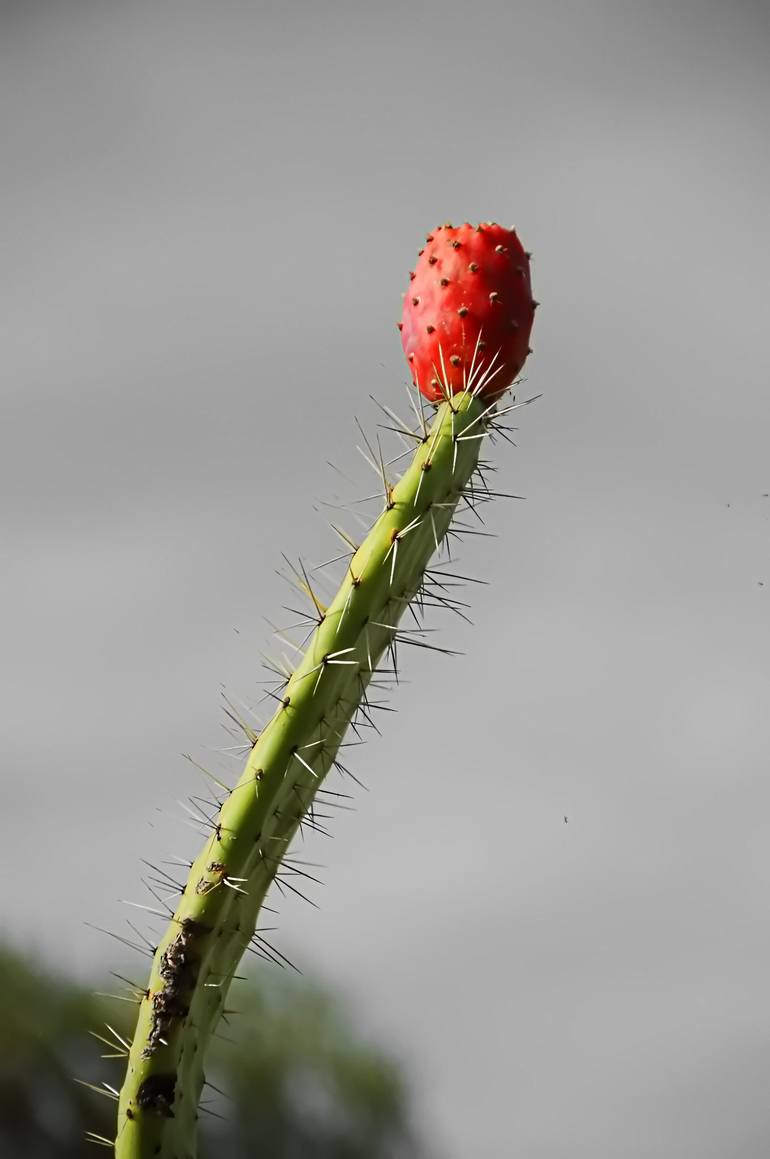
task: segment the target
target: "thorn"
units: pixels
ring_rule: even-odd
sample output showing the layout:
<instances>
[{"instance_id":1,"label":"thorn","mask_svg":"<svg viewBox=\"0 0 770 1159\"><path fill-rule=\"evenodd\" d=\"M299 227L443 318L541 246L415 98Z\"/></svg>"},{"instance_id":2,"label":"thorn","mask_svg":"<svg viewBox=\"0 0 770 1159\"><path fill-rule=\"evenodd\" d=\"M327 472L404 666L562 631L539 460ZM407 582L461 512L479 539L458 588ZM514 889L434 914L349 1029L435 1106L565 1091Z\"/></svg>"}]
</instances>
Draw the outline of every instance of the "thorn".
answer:
<instances>
[{"instance_id":1,"label":"thorn","mask_svg":"<svg viewBox=\"0 0 770 1159\"><path fill-rule=\"evenodd\" d=\"M231 788L214 776L211 772L194 760L190 754L184 753L182 755L184 759L186 759L228 794L231 790Z\"/></svg>"},{"instance_id":2,"label":"thorn","mask_svg":"<svg viewBox=\"0 0 770 1159\"><path fill-rule=\"evenodd\" d=\"M113 994L108 992L95 991L95 996L106 998L113 1000L117 1000L131 1003L133 1005L139 1005L146 994L139 997L130 997L122 995Z\"/></svg>"},{"instance_id":3,"label":"thorn","mask_svg":"<svg viewBox=\"0 0 770 1159\"><path fill-rule=\"evenodd\" d=\"M85 1140L94 1144L114 1149L117 1140L107 1138L89 1130L84 1133Z\"/></svg>"},{"instance_id":4,"label":"thorn","mask_svg":"<svg viewBox=\"0 0 770 1159\"><path fill-rule=\"evenodd\" d=\"M119 1092L114 1088L105 1082L103 1084L103 1088L94 1084L75 1077L74 1081L80 1085L94 1092L109 1098L113 1101L119 1100Z\"/></svg>"},{"instance_id":5,"label":"thorn","mask_svg":"<svg viewBox=\"0 0 770 1159\"><path fill-rule=\"evenodd\" d=\"M89 927L115 939L121 943L151 959L154 955L154 949L151 951L144 946L138 945L123 937L103 928L86 921L84 924Z\"/></svg>"},{"instance_id":6,"label":"thorn","mask_svg":"<svg viewBox=\"0 0 770 1159\"><path fill-rule=\"evenodd\" d=\"M242 888L240 883L247 882L248 878L224 876L221 880L223 884L234 891L246 896L250 896L248 892Z\"/></svg>"},{"instance_id":7,"label":"thorn","mask_svg":"<svg viewBox=\"0 0 770 1159\"><path fill-rule=\"evenodd\" d=\"M431 521L433 533L436 552L439 550L439 542L433 509L429 509L429 513Z\"/></svg>"},{"instance_id":8,"label":"thorn","mask_svg":"<svg viewBox=\"0 0 770 1159\"><path fill-rule=\"evenodd\" d=\"M413 639L408 637L404 638L399 632L397 638L399 643L408 644L441 653L450 656L457 656L465 654L445 648L422 641ZM394 708L389 711L395 711Z\"/></svg>"},{"instance_id":9,"label":"thorn","mask_svg":"<svg viewBox=\"0 0 770 1159\"><path fill-rule=\"evenodd\" d=\"M350 777L359 787L368 792L368 787L361 781L336 757L331 764L343 775Z\"/></svg>"},{"instance_id":10,"label":"thorn","mask_svg":"<svg viewBox=\"0 0 770 1159\"><path fill-rule=\"evenodd\" d=\"M295 750L292 755L302 764L311 775L316 782L319 775L305 759L300 756L299 752Z\"/></svg>"},{"instance_id":11,"label":"thorn","mask_svg":"<svg viewBox=\"0 0 770 1159\"><path fill-rule=\"evenodd\" d=\"M384 558L387 560L387 556L392 552L392 557L390 575L390 586L393 586L397 554L398 546L398 536L396 535L392 540L391 545Z\"/></svg>"},{"instance_id":12,"label":"thorn","mask_svg":"<svg viewBox=\"0 0 770 1159\"><path fill-rule=\"evenodd\" d=\"M357 448L359 451L382 481L385 495L385 501L388 505L390 498L391 486L387 478L381 450L378 439L379 461L379 467L375 462L375 453L358 419L355 420L371 457L370 459L360 447Z\"/></svg>"},{"instance_id":13,"label":"thorn","mask_svg":"<svg viewBox=\"0 0 770 1159\"><path fill-rule=\"evenodd\" d=\"M207 1106L205 1101L199 1101L198 1105L201 1112L209 1116L209 1117L219 1119L226 1122L227 1117L219 1113L214 1111L209 1107Z\"/></svg>"},{"instance_id":14,"label":"thorn","mask_svg":"<svg viewBox=\"0 0 770 1159\"><path fill-rule=\"evenodd\" d=\"M289 889L293 893L309 904L314 908L319 909L318 904L304 894L298 889L292 885L276 875L273 880L277 888L282 892L283 888Z\"/></svg>"},{"instance_id":15,"label":"thorn","mask_svg":"<svg viewBox=\"0 0 770 1159\"><path fill-rule=\"evenodd\" d=\"M265 953L271 955L269 959L279 966L287 965L299 975L302 976L302 971L289 959L263 938L256 934L252 937L252 942L256 941L260 947L264 949Z\"/></svg>"},{"instance_id":16,"label":"thorn","mask_svg":"<svg viewBox=\"0 0 770 1159\"><path fill-rule=\"evenodd\" d=\"M348 545L354 554L359 549L360 545L353 540L346 532L330 522L329 525L332 529L346 545ZM338 556L337 560L344 558L344 556Z\"/></svg>"},{"instance_id":17,"label":"thorn","mask_svg":"<svg viewBox=\"0 0 770 1159\"><path fill-rule=\"evenodd\" d=\"M118 897L118 902L122 905L131 905L136 910L143 910L147 913L152 913L154 918L173 918L174 912L168 905L165 910L153 910L152 905L144 905L139 902L130 902L124 897ZM151 942L148 942L144 935L139 933L136 926L131 926L133 932L146 942L154 954L154 948ZM130 920L128 925L131 925Z\"/></svg>"},{"instance_id":18,"label":"thorn","mask_svg":"<svg viewBox=\"0 0 770 1159\"><path fill-rule=\"evenodd\" d=\"M147 990L132 980L127 978L115 971L110 971L110 975L125 984L140 999L147 995Z\"/></svg>"},{"instance_id":19,"label":"thorn","mask_svg":"<svg viewBox=\"0 0 770 1159\"><path fill-rule=\"evenodd\" d=\"M259 737L259 733L254 730L251 726L240 717L235 706L223 692L221 694L222 698L228 706L224 713L239 727L252 746L255 744Z\"/></svg>"},{"instance_id":20,"label":"thorn","mask_svg":"<svg viewBox=\"0 0 770 1159\"><path fill-rule=\"evenodd\" d=\"M282 553L283 557L288 564L297 579L299 588L311 599L320 618L323 619L328 609L317 598L310 584L304 565L300 558L299 563L302 573L301 579L295 569L286 555Z\"/></svg>"},{"instance_id":21,"label":"thorn","mask_svg":"<svg viewBox=\"0 0 770 1159\"><path fill-rule=\"evenodd\" d=\"M128 1057L128 1049L122 1050L116 1050L115 1044L96 1031L89 1030L88 1034L96 1039L109 1048L112 1053L106 1054L101 1054L100 1057L104 1059L123 1059Z\"/></svg>"}]
</instances>

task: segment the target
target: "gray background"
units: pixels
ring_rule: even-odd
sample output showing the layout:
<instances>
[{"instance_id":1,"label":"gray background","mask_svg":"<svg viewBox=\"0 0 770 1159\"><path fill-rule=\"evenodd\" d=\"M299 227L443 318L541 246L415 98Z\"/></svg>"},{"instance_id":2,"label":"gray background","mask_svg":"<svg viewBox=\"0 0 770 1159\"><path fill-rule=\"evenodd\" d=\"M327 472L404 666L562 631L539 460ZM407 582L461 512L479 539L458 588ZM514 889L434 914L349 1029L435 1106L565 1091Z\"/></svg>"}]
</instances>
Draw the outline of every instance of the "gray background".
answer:
<instances>
[{"instance_id":1,"label":"gray background","mask_svg":"<svg viewBox=\"0 0 770 1159\"><path fill-rule=\"evenodd\" d=\"M120 947L83 926L87 920L129 933L118 898L142 900L139 858L195 852L176 800L202 788L180 751L202 758L230 740L220 727L219 684L251 703L260 697L259 653L292 594L275 572L283 551L316 564L338 550L317 502L368 493L376 483L356 451L355 414L371 432L380 417L367 394L406 411L406 371L393 322L423 232L447 218L514 222L534 255L533 285L541 302L524 391L545 396L521 415L518 450L498 444L499 485L529 498L488 511L497 539L470 539L459 553L466 569L492 582L471 592L475 629L437 617L442 643L468 653L451 661L412 649L382 738L354 751L354 770L371 788L305 856L326 864L318 909L287 902L277 945L302 967L346 989L361 1025L405 1060L423 1135L441 1159L756 1158L768 1154L770 799L769 777L770 503L768 132L770 21L765 3L246 3L20 3L0 8L2 432L2 714L4 923L15 940L85 977L126 960Z\"/></svg>"}]
</instances>

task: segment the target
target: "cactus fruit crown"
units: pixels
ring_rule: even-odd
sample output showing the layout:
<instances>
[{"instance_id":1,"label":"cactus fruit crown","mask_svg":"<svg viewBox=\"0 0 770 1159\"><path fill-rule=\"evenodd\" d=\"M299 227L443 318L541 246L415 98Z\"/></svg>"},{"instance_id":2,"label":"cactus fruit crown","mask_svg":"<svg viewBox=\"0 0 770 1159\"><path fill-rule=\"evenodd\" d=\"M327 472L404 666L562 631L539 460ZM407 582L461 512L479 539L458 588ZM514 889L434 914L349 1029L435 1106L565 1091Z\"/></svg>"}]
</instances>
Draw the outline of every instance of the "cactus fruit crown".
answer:
<instances>
[{"instance_id":1,"label":"cactus fruit crown","mask_svg":"<svg viewBox=\"0 0 770 1159\"><path fill-rule=\"evenodd\" d=\"M469 382L474 379L476 393L488 399L499 397L518 375L528 355L530 334L536 305L531 292L529 258L514 229L507 229L493 221L473 226L469 223L456 227L446 223L427 235L425 247L419 251L418 261L410 275L410 287L404 298L402 321L398 324L415 386L433 403L448 394L470 389Z\"/></svg>"},{"instance_id":2,"label":"cactus fruit crown","mask_svg":"<svg viewBox=\"0 0 770 1159\"><path fill-rule=\"evenodd\" d=\"M317 598L304 565L293 568L295 585L310 602L297 629L308 631L298 645L276 632L300 657L296 666L267 664L279 681L268 693L275 711L258 729L229 711L242 730L247 753L242 774L232 789L212 774L212 800L192 799L207 837L183 884L168 878L176 893L174 909L149 886L171 921L156 945L147 986L129 991L139 1008L134 1038L122 1042L128 1065L122 1091L108 1090L119 1100L116 1140L91 1139L114 1147L118 1159L193 1159L206 1047L224 1011L227 993L244 951L264 952L268 945L256 926L268 889L290 885L292 843L308 827L325 833L318 807L328 810L346 795L324 785L330 772L352 777L339 754L349 730L376 729L374 693L398 681L397 649L409 645L447 651L425 641L422 619L427 608L443 607L467 619L452 589L465 578L432 561L443 550L451 567L450 541L479 530L455 519L459 504L483 524L480 507L504 494L490 489L482 448L509 429L501 418L524 402L501 406L499 398L526 359L533 314L528 258L514 232L489 223L478 226L442 226L427 238L404 306L403 341L415 383L437 411L427 423L424 404L409 395L418 425L404 421L384 406L390 427L412 451L411 463L399 480L391 482L390 465L365 437L369 461L379 477L382 510L359 542L332 524L346 545L340 589L328 605ZM399 626L407 609L416 626ZM270 947L272 961L283 957Z\"/></svg>"}]
</instances>

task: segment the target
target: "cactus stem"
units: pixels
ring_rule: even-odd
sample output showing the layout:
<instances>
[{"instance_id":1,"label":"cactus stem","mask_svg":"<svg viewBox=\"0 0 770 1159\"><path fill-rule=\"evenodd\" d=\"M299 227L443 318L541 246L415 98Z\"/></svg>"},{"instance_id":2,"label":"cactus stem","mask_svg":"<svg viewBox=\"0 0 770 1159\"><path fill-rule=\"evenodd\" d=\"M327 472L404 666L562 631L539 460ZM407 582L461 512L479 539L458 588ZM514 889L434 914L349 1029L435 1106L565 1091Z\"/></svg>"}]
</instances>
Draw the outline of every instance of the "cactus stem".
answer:
<instances>
[{"instance_id":1,"label":"cactus stem","mask_svg":"<svg viewBox=\"0 0 770 1159\"><path fill-rule=\"evenodd\" d=\"M484 479L473 475L490 418L478 423L487 402L477 397L495 367L472 365L469 391L449 397L444 352L437 352L446 399L427 426L425 404L408 396L418 429L409 431L397 415L382 407L390 429L408 447L386 463L380 439L363 438L358 450L382 483L378 493L345 507L359 520L359 503L379 500L384 506L361 544L332 523L347 551L313 568L283 557L288 569L283 576L310 603L307 612L288 606L297 633L309 633L301 647L282 634L293 629L273 629L286 650L264 660L268 675L261 698L277 701L272 719L256 728L248 711L224 696L226 728L247 755L244 771L232 791L214 777L214 800L192 797L184 819L206 835L205 846L191 867L184 887L161 869L147 885L159 906L167 906L163 891L174 889L179 898L175 914L157 950L149 990L133 988L130 1000L141 1004L137 1033L129 1049L128 1073L121 1097L117 1155L122 1159L192 1155L195 1114L203 1083L201 1064L206 1042L214 1033L237 963L245 950L284 964L284 957L255 929L270 884L283 896L292 893L316 905L304 892L305 883L320 881L301 861L284 858L292 839L310 830L326 837L331 808L348 809L349 793L323 788L323 779L331 770L365 788L348 767L342 748L362 743L368 729L379 733L378 713L395 711L380 696L400 681L399 645L408 645L448 656L459 653L435 644L418 616L435 607L449 610L471 623L452 590L459 582L444 564L452 561L452 542L459 534L486 534L478 505L492 497ZM342 560L344 573L339 592L325 603L326 580L319 570ZM395 486L388 481L391 466L414 448L414 462ZM450 525L461 498L477 519ZM431 554L445 545L446 561L428 568ZM407 606L415 626L398 626ZM299 657L295 672L290 671L289 653Z\"/></svg>"}]
</instances>

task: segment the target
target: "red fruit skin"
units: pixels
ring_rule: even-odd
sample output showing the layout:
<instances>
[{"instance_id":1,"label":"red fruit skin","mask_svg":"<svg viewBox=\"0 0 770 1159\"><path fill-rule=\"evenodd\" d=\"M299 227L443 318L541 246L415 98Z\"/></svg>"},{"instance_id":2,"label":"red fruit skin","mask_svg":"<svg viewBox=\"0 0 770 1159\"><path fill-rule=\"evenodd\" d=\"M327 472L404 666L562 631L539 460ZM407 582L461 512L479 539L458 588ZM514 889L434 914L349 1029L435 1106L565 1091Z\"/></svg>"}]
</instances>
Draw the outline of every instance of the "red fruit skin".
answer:
<instances>
[{"instance_id":1,"label":"red fruit skin","mask_svg":"<svg viewBox=\"0 0 770 1159\"><path fill-rule=\"evenodd\" d=\"M504 392L517 377L530 351L529 342L536 304L532 297L529 258L515 231L491 222L473 226L468 223L460 226L441 225L429 235L414 270L404 304L400 328L404 351L411 369L413 382L430 402L439 402L449 394L476 388L480 397L494 399Z\"/></svg>"}]
</instances>

